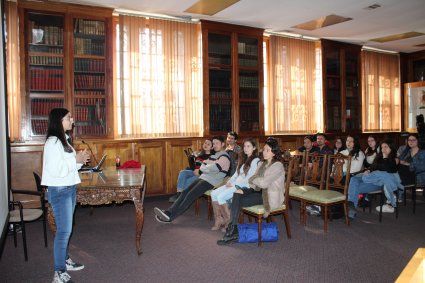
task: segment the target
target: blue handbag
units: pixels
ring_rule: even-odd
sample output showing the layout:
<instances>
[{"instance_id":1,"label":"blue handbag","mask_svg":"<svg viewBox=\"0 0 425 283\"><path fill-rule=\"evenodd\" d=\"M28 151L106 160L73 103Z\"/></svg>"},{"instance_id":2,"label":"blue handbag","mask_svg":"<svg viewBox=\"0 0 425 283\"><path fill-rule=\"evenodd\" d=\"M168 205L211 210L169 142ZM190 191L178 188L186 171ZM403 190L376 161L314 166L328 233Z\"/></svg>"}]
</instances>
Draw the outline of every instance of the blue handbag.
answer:
<instances>
[{"instance_id":1,"label":"blue handbag","mask_svg":"<svg viewBox=\"0 0 425 283\"><path fill-rule=\"evenodd\" d=\"M239 242L242 243L253 243L258 242L258 223L249 223L247 224L238 224ZM273 222L269 223L262 223L262 227L261 240L263 242L269 242L278 241L278 237L279 231L276 223Z\"/></svg>"}]
</instances>

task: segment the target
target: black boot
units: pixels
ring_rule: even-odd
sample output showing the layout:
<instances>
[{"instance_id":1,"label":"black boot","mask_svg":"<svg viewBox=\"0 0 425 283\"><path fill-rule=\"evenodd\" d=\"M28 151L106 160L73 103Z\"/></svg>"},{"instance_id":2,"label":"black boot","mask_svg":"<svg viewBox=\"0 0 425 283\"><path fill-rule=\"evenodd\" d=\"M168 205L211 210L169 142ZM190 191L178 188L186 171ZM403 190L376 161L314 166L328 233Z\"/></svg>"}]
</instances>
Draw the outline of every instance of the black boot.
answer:
<instances>
[{"instance_id":1,"label":"black boot","mask_svg":"<svg viewBox=\"0 0 425 283\"><path fill-rule=\"evenodd\" d=\"M217 241L217 244L220 245L226 245L235 242L237 242L239 237L237 225L230 224L227 228L226 233L224 236L222 240Z\"/></svg>"}]
</instances>

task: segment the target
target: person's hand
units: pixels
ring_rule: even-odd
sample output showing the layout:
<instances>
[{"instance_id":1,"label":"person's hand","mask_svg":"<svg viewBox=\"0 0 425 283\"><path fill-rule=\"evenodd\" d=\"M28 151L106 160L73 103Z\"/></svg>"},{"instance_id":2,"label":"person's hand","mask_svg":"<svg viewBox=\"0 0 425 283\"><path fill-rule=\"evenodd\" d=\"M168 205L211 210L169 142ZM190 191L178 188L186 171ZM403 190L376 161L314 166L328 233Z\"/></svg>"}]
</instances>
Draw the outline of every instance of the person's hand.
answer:
<instances>
[{"instance_id":1,"label":"person's hand","mask_svg":"<svg viewBox=\"0 0 425 283\"><path fill-rule=\"evenodd\" d=\"M410 163L404 160L400 160L400 164L402 165L406 165L406 166L410 165Z\"/></svg>"},{"instance_id":2,"label":"person's hand","mask_svg":"<svg viewBox=\"0 0 425 283\"><path fill-rule=\"evenodd\" d=\"M88 154L86 149L82 150L84 151L79 151L76 156L76 159L77 163L84 164L86 164L90 159L90 155Z\"/></svg>"},{"instance_id":3,"label":"person's hand","mask_svg":"<svg viewBox=\"0 0 425 283\"><path fill-rule=\"evenodd\" d=\"M207 165L215 162L212 160L206 159L208 160L204 160L203 163Z\"/></svg>"},{"instance_id":4,"label":"person's hand","mask_svg":"<svg viewBox=\"0 0 425 283\"><path fill-rule=\"evenodd\" d=\"M365 172L364 170L364 175L368 175L370 172L370 170L366 170Z\"/></svg>"},{"instance_id":5,"label":"person's hand","mask_svg":"<svg viewBox=\"0 0 425 283\"><path fill-rule=\"evenodd\" d=\"M195 176L200 176L199 171L199 169L194 169L194 171L193 171Z\"/></svg>"}]
</instances>

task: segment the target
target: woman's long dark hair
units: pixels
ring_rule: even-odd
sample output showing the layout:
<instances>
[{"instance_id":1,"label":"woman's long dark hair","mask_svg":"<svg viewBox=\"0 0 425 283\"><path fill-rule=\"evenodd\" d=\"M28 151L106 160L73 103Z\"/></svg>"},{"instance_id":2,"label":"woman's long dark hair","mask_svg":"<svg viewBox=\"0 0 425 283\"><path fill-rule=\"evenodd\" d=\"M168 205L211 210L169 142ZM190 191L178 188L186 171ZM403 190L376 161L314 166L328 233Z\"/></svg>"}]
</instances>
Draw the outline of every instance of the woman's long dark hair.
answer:
<instances>
[{"instance_id":1,"label":"woman's long dark hair","mask_svg":"<svg viewBox=\"0 0 425 283\"><path fill-rule=\"evenodd\" d=\"M375 136L369 135L367 139L372 138L374 139L376 144L375 149L372 149L369 145L366 149L365 152L364 152L366 156L370 156L376 153L378 153L379 144Z\"/></svg>"},{"instance_id":2,"label":"woman's long dark hair","mask_svg":"<svg viewBox=\"0 0 425 283\"><path fill-rule=\"evenodd\" d=\"M272 153L276 154L274 155L272 160L271 163L273 163L277 161L282 161L282 153L279 145L277 139L276 139L272 137L268 137L265 143L266 144L271 148Z\"/></svg>"},{"instance_id":3,"label":"woman's long dark hair","mask_svg":"<svg viewBox=\"0 0 425 283\"><path fill-rule=\"evenodd\" d=\"M407 141L405 149L403 151L400 155L400 160L404 160L410 156L410 152L411 148ZM416 138L418 143L418 146L420 149L419 144L419 135L415 133L409 133L406 139L407 139L408 141L409 137L414 137Z\"/></svg>"},{"instance_id":4,"label":"woman's long dark hair","mask_svg":"<svg viewBox=\"0 0 425 283\"><path fill-rule=\"evenodd\" d=\"M65 151L69 153L73 151L72 147L67 143L66 138L65 131L63 127L62 120L69 112L67 109L63 108L55 108L50 111L48 121L48 128L46 137L46 141L49 137L57 137L63 146Z\"/></svg>"},{"instance_id":5,"label":"woman's long dark hair","mask_svg":"<svg viewBox=\"0 0 425 283\"><path fill-rule=\"evenodd\" d=\"M396 160L395 159L397 158L397 150L395 144L392 139L387 139L382 142L380 146L381 147L382 145L382 144L386 144L390 147L391 151L389 156L387 158ZM373 168L377 166L376 165L384 159L382 149L380 148L380 149L371 167Z\"/></svg>"},{"instance_id":6,"label":"woman's long dark hair","mask_svg":"<svg viewBox=\"0 0 425 283\"><path fill-rule=\"evenodd\" d=\"M355 159L357 159L359 156L359 152L360 154L361 148L360 143L358 138L350 135L348 135L346 141L349 137L353 138L354 145L352 150L349 152L349 156L350 156Z\"/></svg>"},{"instance_id":7,"label":"woman's long dark hair","mask_svg":"<svg viewBox=\"0 0 425 283\"><path fill-rule=\"evenodd\" d=\"M213 148L213 146L211 149L209 154L207 154L204 150L202 146L201 149L201 150L199 154L197 155L200 156L209 156L214 154L215 152ZM208 139L211 143L212 145L213 141L212 138L206 138L207 141Z\"/></svg>"},{"instance_id":8,"label":"woman's long dark hair","mask_svg":"<svg viewBox=\"0 0 425 283\"><path fill-rule=\"evenodd\" d=\"M338 148L338 153L342 152L341 151L346 149L346 146L345 141L343 137L337 137L335 138L334 149L336 149L336 142L338 139L341 140L341 144L342 144L340 148L339 150Z\"/></svg>"},{"instance_id":9,"label":"woman's long dark hair","mask_svg":"<svg viewBox=\"0 0 425 283\"><path fill-rule=\"evenodd\" d=\"M255 148L251 156L249 158L248 155L242 150L243 151L239 153L238 161L237 170L238 176L240 173L240 169L243 164L243 170L245 175L247 174L250 168L252 160L258 157L258 147L255 139L251 138L247 138L243 141L243 145L247 142L251 143L251 145Z\"/></svg>"}]
</instances>

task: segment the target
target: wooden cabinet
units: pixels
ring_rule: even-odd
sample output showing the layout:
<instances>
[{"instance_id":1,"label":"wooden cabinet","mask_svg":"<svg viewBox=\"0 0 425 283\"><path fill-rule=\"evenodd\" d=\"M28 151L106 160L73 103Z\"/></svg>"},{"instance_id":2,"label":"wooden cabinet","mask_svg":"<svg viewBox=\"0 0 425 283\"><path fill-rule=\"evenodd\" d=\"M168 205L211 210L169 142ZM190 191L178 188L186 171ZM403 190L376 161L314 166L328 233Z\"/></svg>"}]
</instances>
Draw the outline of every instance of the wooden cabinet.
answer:
<instances>
[{"instance_id":1,"label":"wooden cabinet","mask_svg":"<svg viewBox=\"0 0 425 283\"><path fill-rule=\"evenodd\" d=\"M111 47L111 32L112 10L108 9L66 4L50 3L41 4L37 2L19 1L19 7L21 37L21 69L25 70L21 76L21 92L26 105L23 117L26 125L25 137L31 137L44 136L47 129L48 114L53 107L65 107L71 111L76 126L74 136L79 137L105 137L112 133L112 117L106 113L112 104Z\"/></svg>"},{"instance_id":2,"label":"wooden cabinet","mask_svg":"<svg viewBox=\"0 0 425 283\"><path fill-rule=\"evenodd\" d=\"M264 132L263 124L263 66L262 47L263 29L224 24L206 21L202 21L203 49L204 83L204 123L205 135L219 134L233 130L252 135L258 135Z\"/></svg>"},{"instance_id":3,"label":"wooden cabinet","mask_svg":"<svg viewBox=\"0 0 425 283\"><path fill-rule=\"evenodd\" d=\"M323 87L324 93L325 126L326 132L342 132L361 131L361 80L360 59L361 46L347 44L326 40L322 40Z\"/></svg>"}]
</instances>

